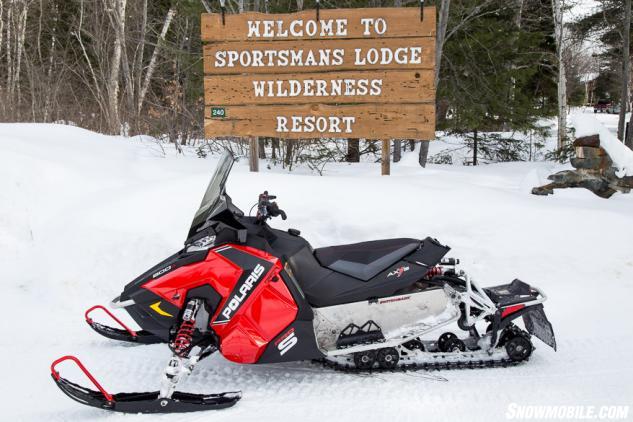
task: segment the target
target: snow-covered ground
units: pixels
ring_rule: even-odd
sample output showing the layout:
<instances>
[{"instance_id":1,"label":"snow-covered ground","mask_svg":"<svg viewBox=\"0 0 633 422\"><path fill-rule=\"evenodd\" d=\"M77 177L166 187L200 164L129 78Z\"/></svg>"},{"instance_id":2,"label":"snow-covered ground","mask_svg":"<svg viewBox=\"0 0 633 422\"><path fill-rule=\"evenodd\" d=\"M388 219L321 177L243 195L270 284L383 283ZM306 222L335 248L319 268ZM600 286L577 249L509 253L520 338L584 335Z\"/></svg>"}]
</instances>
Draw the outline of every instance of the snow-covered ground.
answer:
<instances>
[{"instance_id":1,"label":"snow-covered ground","mask_svg":"<svg viewBox=\"0 0 633 422\"><path fill-rule=\"evenodd\" d=\"M545 309L554 327L560 350L556 353L535 339L537 349L528 363L514 368L386 374L363 376L330 372L310 363L252 366L239 366L216 356L202 362L180 389L195 392L243 391L245 397L232 409L188 415L116 415L77 404L63 395L49 378L50 361L69 352L81 358L107 389L117 392L154 390L170 354L163 345L128 347L97 336L83 321L83 311L90 305L107 302L118 294L124 284L163 258L179 249L216 161L162 151L151 139L109 137L70 127L54 125L0 124L0 278L3 289L3 319L0 352L3 364L0 391L2 420L216 421L329 420L459 421L503 421L509 405L633 405L632 321L630 299L633 295L633 195L619 195L605 201L582 189L557 190L552 197L531 196L530 189L545 182L545 176L566 166L542 162L498 164L474 167L433 165L424 170L417 166L417 153L407 153L388 178L379 176L379 164L329 164L325 176L286 173L277 169L249 173L244 159L235 166L227 187L236 204L247 211L264 188L276 195L289 220L273 222L280 227L297 227L315 247L380 238L434 236L453 247L451 255L462 258L463 267L483 285L506 283L517 277L544 289L549 297ZM66 364L62 371L68 378L88 385L76 370Z\"/></svg>"}]
</instances>

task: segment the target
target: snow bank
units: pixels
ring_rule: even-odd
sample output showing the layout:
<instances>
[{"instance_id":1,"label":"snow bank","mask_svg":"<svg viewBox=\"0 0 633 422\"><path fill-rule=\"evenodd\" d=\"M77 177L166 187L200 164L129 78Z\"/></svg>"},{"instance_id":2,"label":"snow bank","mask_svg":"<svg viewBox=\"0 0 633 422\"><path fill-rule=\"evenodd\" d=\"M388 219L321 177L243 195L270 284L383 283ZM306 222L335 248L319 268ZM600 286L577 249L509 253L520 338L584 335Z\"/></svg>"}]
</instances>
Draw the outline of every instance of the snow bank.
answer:
<instances>
[{"instance_id":1,"label":"snow bank","mask_svg":"<svg viewBox=\"0 0 633 422\"><path fill-rule=\"evenodd\" d=\"M607 152L617 168L616 174L618 177L633 176L633 151L627 147L601 123L594 116L584 113L576 112L571 115L571 122L575 130L576 137L583 137L597 134L600 138L600 144Z\"/></svg>"}]
</instances>

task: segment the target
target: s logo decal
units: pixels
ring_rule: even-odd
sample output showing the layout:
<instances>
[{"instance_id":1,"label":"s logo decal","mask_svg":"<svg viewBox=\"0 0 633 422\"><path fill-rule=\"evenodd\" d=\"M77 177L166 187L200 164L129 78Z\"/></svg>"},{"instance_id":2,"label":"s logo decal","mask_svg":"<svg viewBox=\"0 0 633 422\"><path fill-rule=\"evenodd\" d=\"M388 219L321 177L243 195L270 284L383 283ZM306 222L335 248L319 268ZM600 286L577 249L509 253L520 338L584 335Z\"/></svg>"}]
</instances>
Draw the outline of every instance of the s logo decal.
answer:
<instances>
[{"instance_id":1,"label":"s logo decal","mask_svg":"<svg viewBox=\"0 0 633 422\"><path fill-rule=\"evenodd\" d=\"M277 340L276 345L280 353L280 356L282 356L298 343L298 339L295 334L294 329L295 328L291 328L281 339Z\"/></svg>"}]
</instances>

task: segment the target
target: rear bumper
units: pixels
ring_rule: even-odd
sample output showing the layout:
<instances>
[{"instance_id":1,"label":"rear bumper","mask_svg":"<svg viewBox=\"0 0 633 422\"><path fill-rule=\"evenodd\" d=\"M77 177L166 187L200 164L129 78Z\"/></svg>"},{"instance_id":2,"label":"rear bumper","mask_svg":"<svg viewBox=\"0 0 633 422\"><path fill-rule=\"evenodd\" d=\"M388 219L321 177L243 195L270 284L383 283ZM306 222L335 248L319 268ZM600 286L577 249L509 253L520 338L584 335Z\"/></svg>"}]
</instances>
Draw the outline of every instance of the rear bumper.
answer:
<instances>
[{"instance_id":1,"label":"rear bumper","mask_svg":"<svg viewBox=\"0 0 633 422\"><path fill-rule=\"evenodd\" d=\"M498 308L498 312L495 318L495 324L498 329L502 329L509 325L515 319L522 317L526 330L532 335L538 338L544 343L556 350L557 347L553 328L545 314L543 304L547 299L546 294L540 289L516 279L512 283L497 286L486 289L486 292Z\"/></svg>"}]
</instances>

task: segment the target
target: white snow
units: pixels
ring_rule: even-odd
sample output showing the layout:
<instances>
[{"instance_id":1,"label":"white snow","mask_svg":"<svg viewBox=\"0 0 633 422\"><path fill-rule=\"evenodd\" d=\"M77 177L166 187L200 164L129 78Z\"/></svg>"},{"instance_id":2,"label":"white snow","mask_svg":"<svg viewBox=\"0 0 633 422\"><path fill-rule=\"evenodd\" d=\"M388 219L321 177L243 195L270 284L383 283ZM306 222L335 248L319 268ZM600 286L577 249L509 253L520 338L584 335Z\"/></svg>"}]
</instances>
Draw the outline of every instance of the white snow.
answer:
<instances>
[{"instance_id":1,"label":"white snow","mask_svg":"<svg viewBox=\"0 0 633 422\"><path fill-rule=\"evenodd\" d=\"M2 419L32 421L124 420L129 421L344 421L365 419L379 421L503 421L509 405L633 405L633 380L631 298L633 294L633 195L619 195L605 201L582 189L560 190L550 197L532 196L529 189L545 182L547 174L569 167L543 162L494 164L475 167L431 165L426 170L417 166L417 153L406 153L401 162L392 166L392 177L380 177L380 164L373 163L327 165L325 175L289 174L277 168L249 174L245 159L236 164L227 187L236 204L247 211L264 188L276 195L289 220L272 222L280 228L295 227L316 247L380 238L433 236L454 248L449 255L461 258L463 266L483 286L505 283L516 277L540 287L550 296L545 306L560 345L557 354L535 339L537 349L529 362L514 368L386 374L363 376L330 372L310 363L240 366L215 355L201 363L180 389L195 392L243 391L244 397L234 408L191 415L142 416L111 414L73 402L60 392L49 377L49 364L64 354L77 355L109 391L154 391L170 354L164 345L130 347L99 337L82 321L85 308L112 300L127 282L179 248L217 160L178 155L166 146L166 155L152 139L108 137L76 128L58 125L0 124L0 279L2 283L2 329L0 336ZM83 385L90 385L73 366L62 364L62 374Z\"/></svg>"},{"instance_id":2,"label":"white snow","mask_svg":"<svg viewBox=\"0 0 633 422\"><path fill-rule=\"evenodd\" d=\"M575 129L575 137L582 137L598 134L600 138L600 145L608 154L617 168L616 174L618 177L633 176L633 151L626 146L606 127L591 114L578 111L571 114L571 124Z\"/></svg>"}]
</instances>

